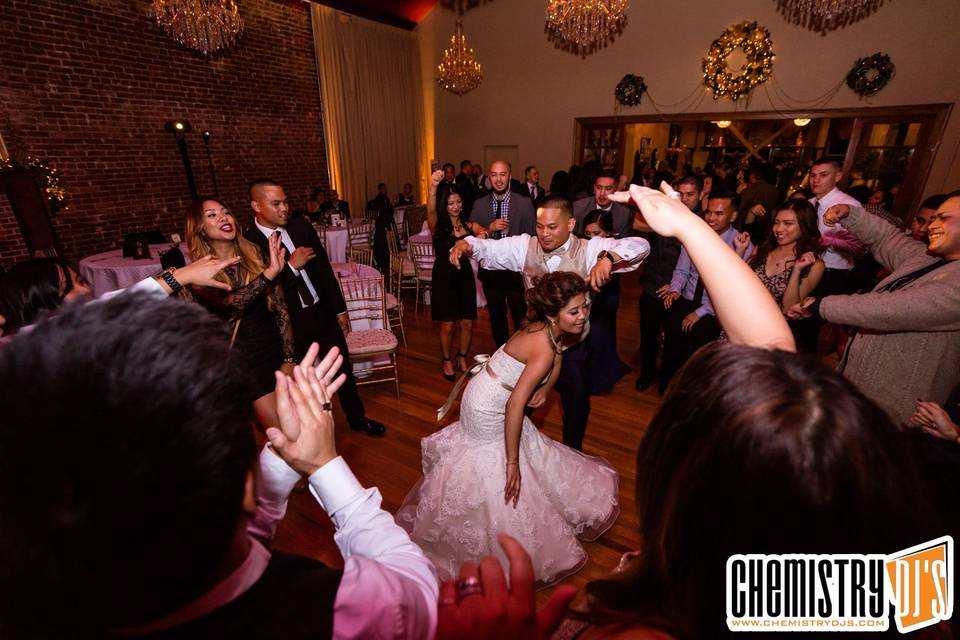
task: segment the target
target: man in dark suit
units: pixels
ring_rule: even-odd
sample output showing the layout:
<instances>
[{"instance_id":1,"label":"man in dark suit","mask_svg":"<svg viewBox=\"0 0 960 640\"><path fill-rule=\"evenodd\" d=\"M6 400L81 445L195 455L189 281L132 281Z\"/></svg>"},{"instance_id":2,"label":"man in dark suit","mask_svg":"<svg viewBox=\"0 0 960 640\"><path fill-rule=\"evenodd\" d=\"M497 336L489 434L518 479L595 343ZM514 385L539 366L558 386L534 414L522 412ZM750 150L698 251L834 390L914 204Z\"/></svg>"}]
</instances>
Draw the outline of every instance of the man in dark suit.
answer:
<instances>
[{"instance_id":1,"label":"man in dark suit","mask_svg":"<svg viewBox=\"0 0 960 640\"><path fill-rule=\"evenodd\" d=\"M525 181L519 184L519 188L515 191L530 198L535 210L539 207L546 197L546 190L539 183L539 171L536 166L531 165L524 170Z\"/></svg>"},{"instance_id":2,"label":"man in dark suit","mask_svg":"<svg viewBox=\"0 0 960 640\"><path fill-rule=\"evenodd\" d=\"M351 428L378 437L385 433L385 425L365 417L365 410L357 389L345 337L350 328L346 307L338 282L319 238L309 222L301 218L290 218L286 196L282 186L271 180L261 179L252 183L250 188L251 206L255 214L255 223L244 234L245 238L258 246L263 256L268 254L268 236L279 233L288 253L287 264L280 276L292 323L297 359L302 358L312 342L318 342L323 354L335 345L344 356L340 372L346 375L346 381L339 391L338 396Z\"/></svg>"},{"instance_id":3,"label":"man in dark suit","mask_svg":"<svg viewBox=\"0 0 960 640\"><path fill-rule=\"evenodd\" d=\"M463 211L468 212L472 210L472 206L477 196L477 190L472 171L473 163L469 160L463 160L460 164L460 173L456 175L455 180L456 189L463 202Z\"/></svg>"},{"instance_id":4,"label":"man in dark suit","mask_svg":"<svg viewBox=\"0 0 960 640\"><path fill-rule=\"evenodd\" d=\"M333 213L338 213L344 221L350 219L350 210L348 202L339 199L338 192L334 189L330 189L327 193L327 199L320 208L321 215L325 221L329 221L330 217Z\"/></svg>"},{"instance_id":5,"label":"man in dark suit","mask_svg":"<svg viewBox=\"0 0 960 640\"><path fill-rule=\"evenodd\" d=\"M583 234L583 220L587 213L595 209L610 211L613 221L614 233L620 237L632 235L632 227L634 216L633 212L627 206L610 201L608 196L616 191L618 177L612 172L603 172L594 182L594 195L579 199L574 203L573 210L576 221L576 234Z\"/></svg>"},{"instance_id":6,"label":"man in dark suit","mask_svg":"<svg viewBox=\"0 0 960 640\"><path fill-rule=\"evenodd\" d=\"M484 226L483 234L492 238L499 238L523 234L536 235L536 221L534 208L529 198L511 190L511 168L509 162L498 160L491 163L488 175L492 188L491 193L475 200L469 221ZM498 347L504 344L510 335L507 317L508 310L513 319L514 331L518 330L526 314L524 287L521 274L510 271L494 271L479 268L478 276L483 286L494 339Z\"/></svg>"}]
</instances>

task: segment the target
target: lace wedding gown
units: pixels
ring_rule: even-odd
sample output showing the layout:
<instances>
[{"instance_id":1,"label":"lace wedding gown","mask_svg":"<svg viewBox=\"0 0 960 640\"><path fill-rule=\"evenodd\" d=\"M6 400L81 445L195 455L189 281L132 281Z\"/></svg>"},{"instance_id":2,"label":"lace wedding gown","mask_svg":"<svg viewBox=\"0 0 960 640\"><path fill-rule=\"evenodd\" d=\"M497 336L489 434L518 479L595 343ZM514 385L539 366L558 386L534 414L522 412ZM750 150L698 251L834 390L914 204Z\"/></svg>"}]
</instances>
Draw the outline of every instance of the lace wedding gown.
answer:
<instances>
[{"instance_id":1,"label":"lace wedding gown","mask_svg":"<svg viewBox=\"0 0 960 640\"><path fill-rule=\"evenodd\" d=\"M538 587L543 587L578 571L588 559L578 540L594 541L612 525L618 515L618 474L605 460L580 453L541 434L530 420L524 417L519 452L521 486L518 507L504 503L506 457L504 441L505 404L525 365L507 354L502 347L489 360L486 367L470 380L462 396L460 420L422 440L423 477L411 490L395 518L436 566L441 581L456 577L461 563L495 555L507 572L508 564L495 538L500 531L515 537L531 555Z\"/></svg>"}]
</instances>

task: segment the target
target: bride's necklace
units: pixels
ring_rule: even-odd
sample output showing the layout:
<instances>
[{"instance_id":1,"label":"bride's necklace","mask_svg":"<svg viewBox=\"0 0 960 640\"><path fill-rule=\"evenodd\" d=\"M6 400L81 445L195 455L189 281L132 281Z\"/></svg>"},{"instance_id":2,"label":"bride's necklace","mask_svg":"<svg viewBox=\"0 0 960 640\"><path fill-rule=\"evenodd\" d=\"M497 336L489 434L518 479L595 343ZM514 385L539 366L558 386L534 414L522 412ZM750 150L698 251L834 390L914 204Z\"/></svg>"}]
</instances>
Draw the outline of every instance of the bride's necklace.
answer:
<instances>
[{"instance_id":1,"label":"bride's necklace","mask_svg":"<svg viewBox=\"0 0 960 640\"><path fill-rule=\"evenodd\" d=\"M550 324L545 324L545 329L550 339L552 345L556 353L561 353L562 350L559 339L553 335L552 328Z\"/></svg>"}]
</instances>

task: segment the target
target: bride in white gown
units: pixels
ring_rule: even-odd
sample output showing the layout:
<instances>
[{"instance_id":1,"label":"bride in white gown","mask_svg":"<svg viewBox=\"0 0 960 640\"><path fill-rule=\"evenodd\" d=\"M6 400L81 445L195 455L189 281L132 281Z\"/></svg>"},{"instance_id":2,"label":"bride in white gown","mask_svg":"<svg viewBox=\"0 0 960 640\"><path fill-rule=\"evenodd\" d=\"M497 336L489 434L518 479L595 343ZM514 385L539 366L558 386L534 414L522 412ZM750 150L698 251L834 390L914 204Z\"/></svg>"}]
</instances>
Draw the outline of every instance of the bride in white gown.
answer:
<instances>
[{"instance_id":1,"label":"bride in white gown","mask_svg":"<svg viewBox=\"0 0 960 640\"><path fill-rule=\"evenodd\" d=\"M575 273L558 272L541 277L526 294L534 321L511 337L470 381L462 397L460 420L422 440L423 478L414 486L395 517L436 566L441 581L456 577L460 564L492 554L507 568L507 562L495 537L502 531L514 537L530 554L539 588L579 571L588 557L578 541L594 541L612 525L618 515L618 474L605 460L578 452L541 434L524 413L525 406L541 406L557 378L561 364L560 346L565 335L578 340L589 314L588 285Z\"/></svg>"}]
</instances>

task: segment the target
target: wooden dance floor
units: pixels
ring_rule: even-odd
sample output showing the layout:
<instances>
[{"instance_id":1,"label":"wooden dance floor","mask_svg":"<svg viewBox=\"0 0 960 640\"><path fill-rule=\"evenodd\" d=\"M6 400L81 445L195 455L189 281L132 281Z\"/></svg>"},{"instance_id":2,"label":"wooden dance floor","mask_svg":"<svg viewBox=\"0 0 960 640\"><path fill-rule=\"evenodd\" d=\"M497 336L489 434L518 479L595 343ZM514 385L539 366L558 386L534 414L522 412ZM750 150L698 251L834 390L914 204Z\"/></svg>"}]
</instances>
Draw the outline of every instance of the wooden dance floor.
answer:
<instances>
[{"instance_id":1,"label":"wooden dance floor","mask_svg":"<svg viewBox=\"0 0 960 640\"><path fill-rule=\"evenodd\" d=\"M349 431L342 413L337 410L337 447L363 485L379 487L385 509L395 513L409 490L421 476L420 439L457 419L457 404L441 425L436 422L436 409L442 405L453 384L441 376L438 328L430 319L429 308L421 305L419 314L414 314L412 296L405 301L405 325L408 347L400 351L400 400L396 398L393 383L360 387L368 416L387 424L387 437L376 439ZM583 586L587 581L604 576L616 566L622 553L638 548L636 509L634 505L635 460L639 439L660 403L655 384L645 392L637 393L633 387L639 365L638 274L623 275L621 300L618 318L618 349L621 359L634 368L608 395L592 397L592 410L584 446L586 453L604 457L619 471L621 514L613 527L596 542L584 545L590 557L586 567L560 584ZM307 491L293 493L288 512L278 529L276 548L316 558L331 566L343 566L333 539L333 528L328 518ZM554 391L547 406L537 410L531 419L547 435L561 442L561 406ZM487 314L482 308L475 326L472 353L492 353L494 349ZM539 592L539 601L544 602L553 589Z\"/></svg>"}]
</instances>

